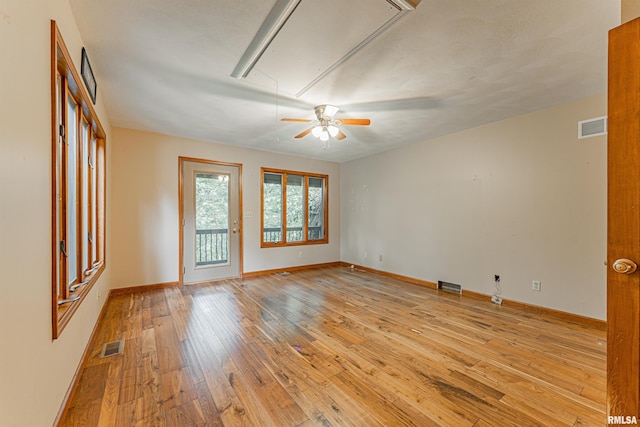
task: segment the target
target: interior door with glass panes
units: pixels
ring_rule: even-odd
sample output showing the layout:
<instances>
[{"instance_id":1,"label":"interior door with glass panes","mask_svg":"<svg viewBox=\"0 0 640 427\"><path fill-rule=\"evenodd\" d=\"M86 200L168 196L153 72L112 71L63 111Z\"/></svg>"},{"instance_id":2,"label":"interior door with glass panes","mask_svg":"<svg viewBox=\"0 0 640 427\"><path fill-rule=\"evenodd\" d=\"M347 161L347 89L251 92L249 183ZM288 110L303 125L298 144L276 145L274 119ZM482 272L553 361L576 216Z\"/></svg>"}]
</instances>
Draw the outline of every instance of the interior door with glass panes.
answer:
<instances>
[{"instance_id":1,"label":"interior door with glass panes","mask_svg":"<svg viewBox=\"0 0 640 427\"><path fill-rule=\"evenodd\" d=\"M196 283L226 278L238 277L240 273L240 242L241 236L239 182L239 166L204 162L182 161L183 247L183 283Z\"/></svg>"}]
</instances>

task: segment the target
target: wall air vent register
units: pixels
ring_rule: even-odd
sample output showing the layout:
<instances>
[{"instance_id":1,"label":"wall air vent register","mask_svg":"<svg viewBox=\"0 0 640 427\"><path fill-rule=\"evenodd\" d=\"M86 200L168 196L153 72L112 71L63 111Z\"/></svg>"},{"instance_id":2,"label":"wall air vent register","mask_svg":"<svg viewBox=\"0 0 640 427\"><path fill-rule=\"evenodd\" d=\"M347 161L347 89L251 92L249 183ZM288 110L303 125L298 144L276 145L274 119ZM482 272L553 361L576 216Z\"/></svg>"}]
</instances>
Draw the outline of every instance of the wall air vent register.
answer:
<instances>
[{"instance_id":1,"label":"wall air vent register","mask_svg":"<svg viewBox=\"0 0 640 427\"><path fill-rule=\"evenodd\" d=\"M603 135L607 134L607 129L608 123L607 116L603 116L595 118L581 121L578 122L578 138L581 139L597 136Z\"/></svg>"}]
</instances>

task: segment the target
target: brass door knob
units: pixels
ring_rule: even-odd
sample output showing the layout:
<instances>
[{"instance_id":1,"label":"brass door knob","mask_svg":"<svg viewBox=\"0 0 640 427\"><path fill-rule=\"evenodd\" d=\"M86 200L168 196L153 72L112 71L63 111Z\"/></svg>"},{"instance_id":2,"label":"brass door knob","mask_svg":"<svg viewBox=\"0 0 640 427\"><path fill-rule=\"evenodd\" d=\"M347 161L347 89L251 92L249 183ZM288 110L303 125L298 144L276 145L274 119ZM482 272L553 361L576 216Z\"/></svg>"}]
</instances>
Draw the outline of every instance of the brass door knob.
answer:
<instances>
[{"instance_id":1,"label":"brass door knob","mask_svg":"<svg viewBox=\"0 0 640 427\"><path fill-rule=\"evenodd\" d=\"M623 274L630 274L634 273L637 269L637 264L632 261L628 259L619 259L614 262L613 266L613 270L618 273Z\"/></svg>"}]
</instances>

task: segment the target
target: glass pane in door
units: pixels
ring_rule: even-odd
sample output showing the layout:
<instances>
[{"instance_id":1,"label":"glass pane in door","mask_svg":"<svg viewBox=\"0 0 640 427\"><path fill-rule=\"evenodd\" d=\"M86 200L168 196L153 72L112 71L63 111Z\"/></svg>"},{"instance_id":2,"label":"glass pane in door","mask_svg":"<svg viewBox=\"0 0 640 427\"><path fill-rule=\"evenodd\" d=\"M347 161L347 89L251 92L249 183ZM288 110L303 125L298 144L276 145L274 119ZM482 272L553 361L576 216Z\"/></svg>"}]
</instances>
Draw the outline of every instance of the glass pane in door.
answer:
<instances>
[{"instance_id":1,"label":"glass pane in door","mask_svg":"<svg viewBox=\"0 0 640 427\"><path fill-rule=\"evenodd\" d=\"M195 232L195 261L196 267L203 267L228 263L229 243L228 235L229 229L229 175L224 174L196 173L195 178L195 219L196 223Z\"/></svg>"}]
</instances>

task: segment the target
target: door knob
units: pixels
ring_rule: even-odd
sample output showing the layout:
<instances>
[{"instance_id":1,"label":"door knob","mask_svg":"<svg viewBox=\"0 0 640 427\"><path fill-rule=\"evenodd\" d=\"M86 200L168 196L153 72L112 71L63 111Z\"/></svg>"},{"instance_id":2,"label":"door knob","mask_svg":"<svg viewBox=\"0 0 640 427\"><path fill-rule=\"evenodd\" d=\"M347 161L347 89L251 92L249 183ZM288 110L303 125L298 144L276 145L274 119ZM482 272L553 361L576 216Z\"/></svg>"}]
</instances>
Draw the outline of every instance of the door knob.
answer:
<instances>
[{"instance_id":1,"label":"door knob","mask_svg":"<svg viewBox=\"0 0 640 427\"><path fill-rule=\"evenodd\" d=\"M637 264L632 261L628 259L619 259L614 262L613 266L613 270L618 273L623 274L630 274L634 273L637 269Z\"/></svg>"}]
</instances>

